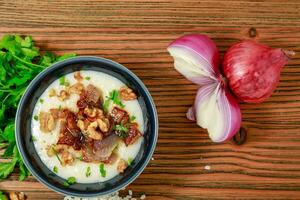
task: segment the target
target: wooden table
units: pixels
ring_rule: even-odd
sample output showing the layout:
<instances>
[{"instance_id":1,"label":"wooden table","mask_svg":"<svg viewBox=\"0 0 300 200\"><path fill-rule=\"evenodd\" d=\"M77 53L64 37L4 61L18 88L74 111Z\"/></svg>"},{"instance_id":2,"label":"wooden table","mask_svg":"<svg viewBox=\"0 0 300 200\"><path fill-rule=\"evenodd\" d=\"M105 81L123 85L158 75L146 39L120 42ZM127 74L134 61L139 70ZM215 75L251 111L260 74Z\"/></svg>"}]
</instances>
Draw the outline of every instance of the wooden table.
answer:
<instances>
[{"instance_id":1,"label":"wooden table","mask_svg":"<svg viewBox=\"0 0 300 200\"><path fill-rule=\"evenodd\" d=\"M249 138L244 145L238 146L230 141L223 144L215 144L210 141L206 132L185 118L185 112L193 102L197 87L174 70L171 58L166 50L167 45L176 38L186 33L201 33L209 35L217 44L222 54L232 43L241 39L253 38L272 47L280 47L300 51L300 0L283 1L277 0L267 1L228 1L206 0L199 1L185 0L149 0L145 1L125 0L95 0L91 1L73 0L25 1L0 1L0 34L13 33L32 35L40 49L58 53L75 52L81 55L92 55L105 57L121 63L138 75L148 87L156 103L160 122L159 138L154 158L140 177L129 187L136 197L145 193L149 199L276 199L300 199L300 52L283 70L280 83L272 97L263 104L241 104L243 119L242 126L246 128ZM31 177L23 182L18 182L16 172L7 180L0 183L0 190L25 192L30 200L62 199L61 195L51 191Z\"/></svg>"}]
</instances>

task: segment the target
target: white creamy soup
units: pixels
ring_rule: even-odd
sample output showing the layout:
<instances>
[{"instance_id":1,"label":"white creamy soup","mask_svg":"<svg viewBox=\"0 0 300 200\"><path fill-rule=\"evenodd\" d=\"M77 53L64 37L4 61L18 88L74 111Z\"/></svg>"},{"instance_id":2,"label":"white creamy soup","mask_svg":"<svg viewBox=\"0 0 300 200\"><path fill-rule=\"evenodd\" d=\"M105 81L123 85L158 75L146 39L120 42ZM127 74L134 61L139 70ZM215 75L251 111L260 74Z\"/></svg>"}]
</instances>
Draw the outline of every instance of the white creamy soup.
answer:
<instances>
[{"instance_id":1,"label":"white creamy soup","mask_svg":"<svg viewBox=\"0 0 300 200\"><path fill-rule=\"evenodd\" d=\"M144 131L142 110L136 98L135 93L122 82L116 78L107 74L95 71L84 70L79 72L70 73L56 80L46 89L37 102L33 113L31 125L32 129L32 137L36 150L44 164L54 173L65 179L72 179L71 184L75 181L79 183L89 183L102 182L108 180L125 171L137 155L143 141L143 136Z\"/></svg>"}]
</instances>

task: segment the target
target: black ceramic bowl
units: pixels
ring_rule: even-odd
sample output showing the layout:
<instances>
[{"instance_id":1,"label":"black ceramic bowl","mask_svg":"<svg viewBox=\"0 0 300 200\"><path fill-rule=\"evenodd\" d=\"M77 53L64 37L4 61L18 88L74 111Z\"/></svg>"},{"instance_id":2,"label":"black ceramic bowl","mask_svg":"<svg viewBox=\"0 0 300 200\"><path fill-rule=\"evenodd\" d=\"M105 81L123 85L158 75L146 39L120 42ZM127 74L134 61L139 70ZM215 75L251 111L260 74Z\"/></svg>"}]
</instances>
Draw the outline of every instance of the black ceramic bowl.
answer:
<instances>
[{"instance_id":1,"label":"black ceramic bowl","mask_svg":"<svg viewBox=\"0 0 300 200\"><path fill-rule=\"evenodd\" d=\"M34 177L51 189L57 192L67 195L85 197L89 197L105 195L119 190L134 181L142 172L151 158L156 145L158 133L158 121L156 109L150 93L140 79L128 69L117 63L103 58L95 57L76 57L59 62L54 64L43 71L30 83L19 104L17 112L15 130L17 145L20 153L25 164ZM144 135L144 141L138 154L132 164L127 168L125 172L107 181L101 183L83 184L79 183L66 187L62 184L65 180L56 175L46 167L38 156L31 138L31 124L33 109L39 97L51 83L63 75L79 70L92 70L106 73L117 78L133 89L138 96L138 100L142 109L143 113L145 130Z\"/></svg>"}]
</instances>

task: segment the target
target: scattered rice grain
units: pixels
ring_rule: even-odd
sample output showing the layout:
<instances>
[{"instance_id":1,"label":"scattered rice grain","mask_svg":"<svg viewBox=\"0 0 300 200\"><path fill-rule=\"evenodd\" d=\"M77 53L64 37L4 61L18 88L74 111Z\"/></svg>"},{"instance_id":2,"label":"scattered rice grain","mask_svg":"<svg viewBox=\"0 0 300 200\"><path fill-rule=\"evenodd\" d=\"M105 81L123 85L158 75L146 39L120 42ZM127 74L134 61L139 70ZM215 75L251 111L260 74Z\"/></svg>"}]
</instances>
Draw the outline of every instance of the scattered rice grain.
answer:
<instances>
[{"instance_id":1,"label":"scattered rice grain","mask_svg":"<svg viewBox=\"0 0 300 200\"><path fill-rule=\"evenodd\" d=\"M205 168L203 169L207 170L211 170L211 166L207 165L203 167Z\"/></svg>"}]
</instances>

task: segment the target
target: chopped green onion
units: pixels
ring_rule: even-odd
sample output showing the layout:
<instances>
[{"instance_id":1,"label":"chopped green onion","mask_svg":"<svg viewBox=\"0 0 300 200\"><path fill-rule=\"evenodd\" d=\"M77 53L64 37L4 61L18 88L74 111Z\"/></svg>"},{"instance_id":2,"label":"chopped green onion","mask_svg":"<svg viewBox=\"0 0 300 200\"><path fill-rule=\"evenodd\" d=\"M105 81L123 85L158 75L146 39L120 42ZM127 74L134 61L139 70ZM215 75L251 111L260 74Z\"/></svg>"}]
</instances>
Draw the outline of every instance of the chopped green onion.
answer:
<instances>
[{"instance_id":1,"label":"chopped green onion","mask_svg":"<svg viewBox=\"0 0 300 200\"><path fill-rule=\"evenodd\" d=\"M99 170L102 177L106 177L106 170L104 169L104 165L102 162L99 167Z\"/></svg>"},{"instance_id":2,"label":"chopped green onion","mask_svg":"<svg viewBox=\"0 0 300 200\"><path fill-rule=\"evenodd\" d=\"M74 177L70 177L62 184L67 187L71 185L76 183L76 178Z\"/></svg>"},{"instance_id":3,"label":"chopped green onion","mask_svg":"<svg viewBox=\"0 0 300 200\"><path fill-rule=\"evenodd\" d=\"M63 76L59 78L59 84L63 86L68 86L71 84L66 80L65 76Z\"/></svg>"},{"instance_id":4,"label":"chopped green onion","mask_svg":"<svg viewBox=\"0 0 300 200\"><path fill-rule=\"evenodd\" d=\"M55 151L53 144L51 147L53 152L54 152L55 155L58 160L59 160L60 164L62 164L62 162L56 150Z\"/></svg>"},{"instance_id":5,"label":"chopped green onion","mask_svg":"<svg viewBox=\"0 0 300 200\"><path fill-rule=\"evenodd\" d=\"M107 114L108 110L110 103L111 100L110 99L106 99L103 104L103 109Z\"/></svg>"},{"instance_id":6,"label":"chopped green onion","mask_svg":"<svg viewBox=\"0 0 300 200\"><path fill-rule=\"evenodd\" d=\"M34 120L37 121L39 120L37 119L39 119L37 115L34 115Z\"/></svg>"},{"instance_id":7,"label":"chopped green onion","mask_svg":"<svg viewBox=\"0 0 300 200\"><path fill-rule=\"evenodd\" d=\"M65 83L65 76L63 76L59 78L59 83L60 85L64 85Z\"/></svg>"},{"instance_id":8,"label":"chopped green onion","mask_svg":"<svg viewBox=\"0 0 300 200\"><path fill-rule=\"evenodd\" d=\"M137 116L132 115L130 118L130 122L131 122L135 121L136 117Z\"/></svg>"},{"instance_id":9,"label":"chopped green onion","mask_svg":"<svg viewBox=\"0 0 300 200\"><path fill-rule=\"evenodd\" d=\"M42 104L45 102L43 101L45 100L41 99L38 101Z\"/></svg>"},{"instance_id":10,"label":"chopped green onion","mask_svg":"<svg viewBox=\"0 0 300 200\"><path fill-rule=\"evenodd\" d=\"M128 161L128 165L131 165L133 161L133 158L129 157L127 163Z\"/></svg>"},{"instance_id":11,"label":"chopped green onion","mask_svg":"<svg viewBox=\"0 0 300 200\"><path fill-rule=\"evenodd\" d=\"M117 125L114 126L113 129L114 130L121 132L123 132L127 133L129 131L127 127L123 126L122 122L121 124Z\"/></svg>"},{"instance_id":12,"label":"chopped green onion","mask_svg":"<svg viewBox=\"0 0 300 200\"><path fill-rule=\"evenodd\" d=\"M34 142L37 141L36 137L35 136L31 136L31 140Z\"/></svg>"},{"instance_id":13,"label":"chopped green onion","mask_svg":"<svg viewBox=\"0 0 300 200\"><path fill-rule=\"evenodd\" d=\"M86 80L90 80L90 77L85 77Z\"/></svg>"},{"instance_id":14,"label":"chopped green onion","mask_svg":"<svg viewBox=\"0 0 300 200\"><path fill-rule=\"evenodd\" d=\"M75 158L82 161L83 160L83 156L82 155L78 157Z\"/></svg>"},{"instance_id":15,"label":"chopped green onion","mask_svg":"<svg viewBox=\"0 0 300 200\"><path fill-rule=\"evenodd\" d=\"M88 177L91 175L91 169L89 165L88 167L85 174L87 178Z\"/></svg>"},{"instance_id":16,"label":"chopped green onion","mask_svg":"<svg viewBox=\"0 0 300 200\"><path fill-rule=\"evenodd\" d=\"M58 173L58 168L59 167L55 166L54 165L53 170L55 173Z\"/></svg>"}]
</instances>

